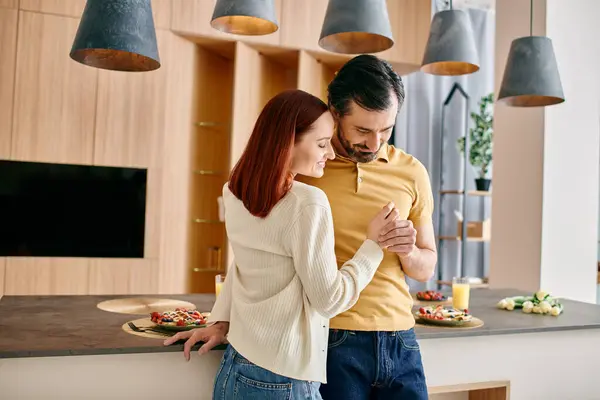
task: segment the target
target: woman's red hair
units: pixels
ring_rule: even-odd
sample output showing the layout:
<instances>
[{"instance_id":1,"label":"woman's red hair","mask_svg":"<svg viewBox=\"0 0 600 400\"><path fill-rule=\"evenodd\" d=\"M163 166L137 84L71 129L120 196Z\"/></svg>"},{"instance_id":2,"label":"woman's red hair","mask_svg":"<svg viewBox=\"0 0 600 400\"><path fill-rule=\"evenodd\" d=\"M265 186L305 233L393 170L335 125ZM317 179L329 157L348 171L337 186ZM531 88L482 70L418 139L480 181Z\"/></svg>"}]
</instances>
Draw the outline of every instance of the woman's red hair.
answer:
<instances>
[{"instance_id":1,"label":"woman's red hair","mask_svg":"<svg viewBox=\"0 0 600 400\"><path fill-rule=\"evenodd\" d=\"M292 150L294 146L311 128L314 122L328 110L327 105L320 99L302 90L288 90L278 94L269 101L260 113L245 149L239 160L233 169L228 186L230 190L245 206L252 215L263 218L267 216L273 208L290 190L293 180L290 169Z\"/></svg>"}]
</instances>

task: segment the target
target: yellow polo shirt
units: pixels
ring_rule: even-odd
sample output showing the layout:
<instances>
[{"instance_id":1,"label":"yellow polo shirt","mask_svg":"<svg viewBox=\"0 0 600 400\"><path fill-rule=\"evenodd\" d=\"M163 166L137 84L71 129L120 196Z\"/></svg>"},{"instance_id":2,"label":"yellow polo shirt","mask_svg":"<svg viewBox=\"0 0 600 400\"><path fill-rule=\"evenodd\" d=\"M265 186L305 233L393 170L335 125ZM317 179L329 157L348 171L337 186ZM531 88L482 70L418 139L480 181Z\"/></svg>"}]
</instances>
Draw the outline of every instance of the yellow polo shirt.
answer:
<instances>
[{"instance_id":1,"label":"yellow polo shirt","mask_svg":"<svg viewBox=\"0 0 600 400\"><path fill-rule=\"evenodd\" d=\"M337 155L335 159L328 161L322 178L296 177L300 181L321 188L327 195L332 209L335 237L335 250L339 268L353 256L365 239L368 224L378 211L390 201L394 202L400 213L400 218L412 221L416 229L423 224L431 223L434 204L428 171L416 158L393 146L385 144L380 149L377 160L367 163L357 163L347 158ZM396 254L385 251L384 258L369 285L362 291L358 301L351 309L333 318L330 323L331 329L339 329L365 331L388 331L407 330L414 326L414 319L411 313L413 303L399 258Z\"/></svg>"}]
</instances>

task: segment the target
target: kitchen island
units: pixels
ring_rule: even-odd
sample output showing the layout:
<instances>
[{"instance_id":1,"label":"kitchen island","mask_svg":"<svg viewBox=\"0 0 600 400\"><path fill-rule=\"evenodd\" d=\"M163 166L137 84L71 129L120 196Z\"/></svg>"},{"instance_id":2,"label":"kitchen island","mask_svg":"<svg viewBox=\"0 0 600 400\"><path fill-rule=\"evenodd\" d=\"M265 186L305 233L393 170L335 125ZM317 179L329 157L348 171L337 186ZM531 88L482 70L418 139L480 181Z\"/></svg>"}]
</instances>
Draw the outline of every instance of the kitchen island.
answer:
<instances>
[{"instance_id":1,"label":"kitchen island","mask_svg":"<svg viewBox=\"0 0 600 400\"><path fill-rule=\"evenodd\" d=\"M182 356L182 343L165 347L160 340L131 335L121 328L125 322L144 317L101 310L96 306L103 301L120 298L147 297L189 301L201 311L211 311L214 295L150 296L6 296L0 299L0 391L2 399L160 399L175 395L179 399L211 399L213 381L223 350L215 350L201 357L195 355L189 363ZM524 293L510 290L474 289L472 293L470 312L485 322L484 326L472 329L438 328L417 325L415 329L419 340L427 379L432 399L512 399L598 399L592 373L600 368L600 306L564 300L565 313L557 317L496 309L495 305L502 298Z\"/></svg>"}]
</instances>

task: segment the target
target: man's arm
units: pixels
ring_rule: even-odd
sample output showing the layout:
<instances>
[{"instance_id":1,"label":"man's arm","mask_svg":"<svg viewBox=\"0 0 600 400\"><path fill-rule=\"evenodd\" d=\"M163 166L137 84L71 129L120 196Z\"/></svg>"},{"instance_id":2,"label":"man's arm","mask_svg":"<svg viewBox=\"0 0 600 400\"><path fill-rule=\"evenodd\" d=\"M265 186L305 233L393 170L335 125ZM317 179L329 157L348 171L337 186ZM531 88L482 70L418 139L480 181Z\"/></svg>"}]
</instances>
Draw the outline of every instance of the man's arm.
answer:
<instances>
[{"instance_id":1,"label":"man's arm","mask_svg":"<svg viewBox=\"0 0 600 400\"><path fill-rule=\"evenodd\" d=\"M430 223L419 226L416 230L416 240L412 251L406 254L398 253L404 271L407 276L420 282L425 282L432 278L435 271L435 267L437 262L437 253L435 241L435 237L433 223Z\"/></svg>"},{"instance_id":2,"label":"man's arm","mask_svg":"<svg viewBox=\"0 0 600 400\"><path fill-rule=\"evenodd\" d=\"M421 224L416 230L410 220L397 220L391 222L383 229L379 241L389 251L397 254L400 259L403 270L407 276L420 282L426 282L433 276L437 259L437 253L433 223L430 222Z\"/></svg>"},{"instance_id":3,"label":"man's arm","mask_svg":"<svg viewBox=\"0 0 600 400\"><path fill-rule=\"evenodd\" d=\"M432 217L434 206L433 196L428 173L425 167L419 162L415 160L413 172L414 182L414 199L407 220L390 222L387 226L382 229L379 241L382 245L386 246L388 251L396 253L400 259L405 274L411 278L424 283L433 277L437 260L437 251Z\"/></svg>"}]
</instances>

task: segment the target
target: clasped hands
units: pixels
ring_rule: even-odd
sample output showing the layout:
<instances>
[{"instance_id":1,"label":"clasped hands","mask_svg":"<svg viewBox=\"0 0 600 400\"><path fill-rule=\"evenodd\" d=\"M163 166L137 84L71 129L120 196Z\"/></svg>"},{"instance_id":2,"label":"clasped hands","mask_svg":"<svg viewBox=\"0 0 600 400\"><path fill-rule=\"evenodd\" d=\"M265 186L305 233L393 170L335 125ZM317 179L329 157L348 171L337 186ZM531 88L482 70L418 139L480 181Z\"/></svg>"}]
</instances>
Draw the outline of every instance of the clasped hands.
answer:
<instances>
[{"instance_id":1,"label":"clasped hands","mask_svg":"<svg viewBox=\"0 0 600 400\"><path fill-rule=\"evenodd\" d=\"M398 217L398 213L390 212L386 218L386 224L381 228L378 240L379 245L389 251L397 254L401 257L406 257L412 254L415 249L416 251L416 236L417 232L410 220L403 220Z\"/></svg>"}]
</instances>

